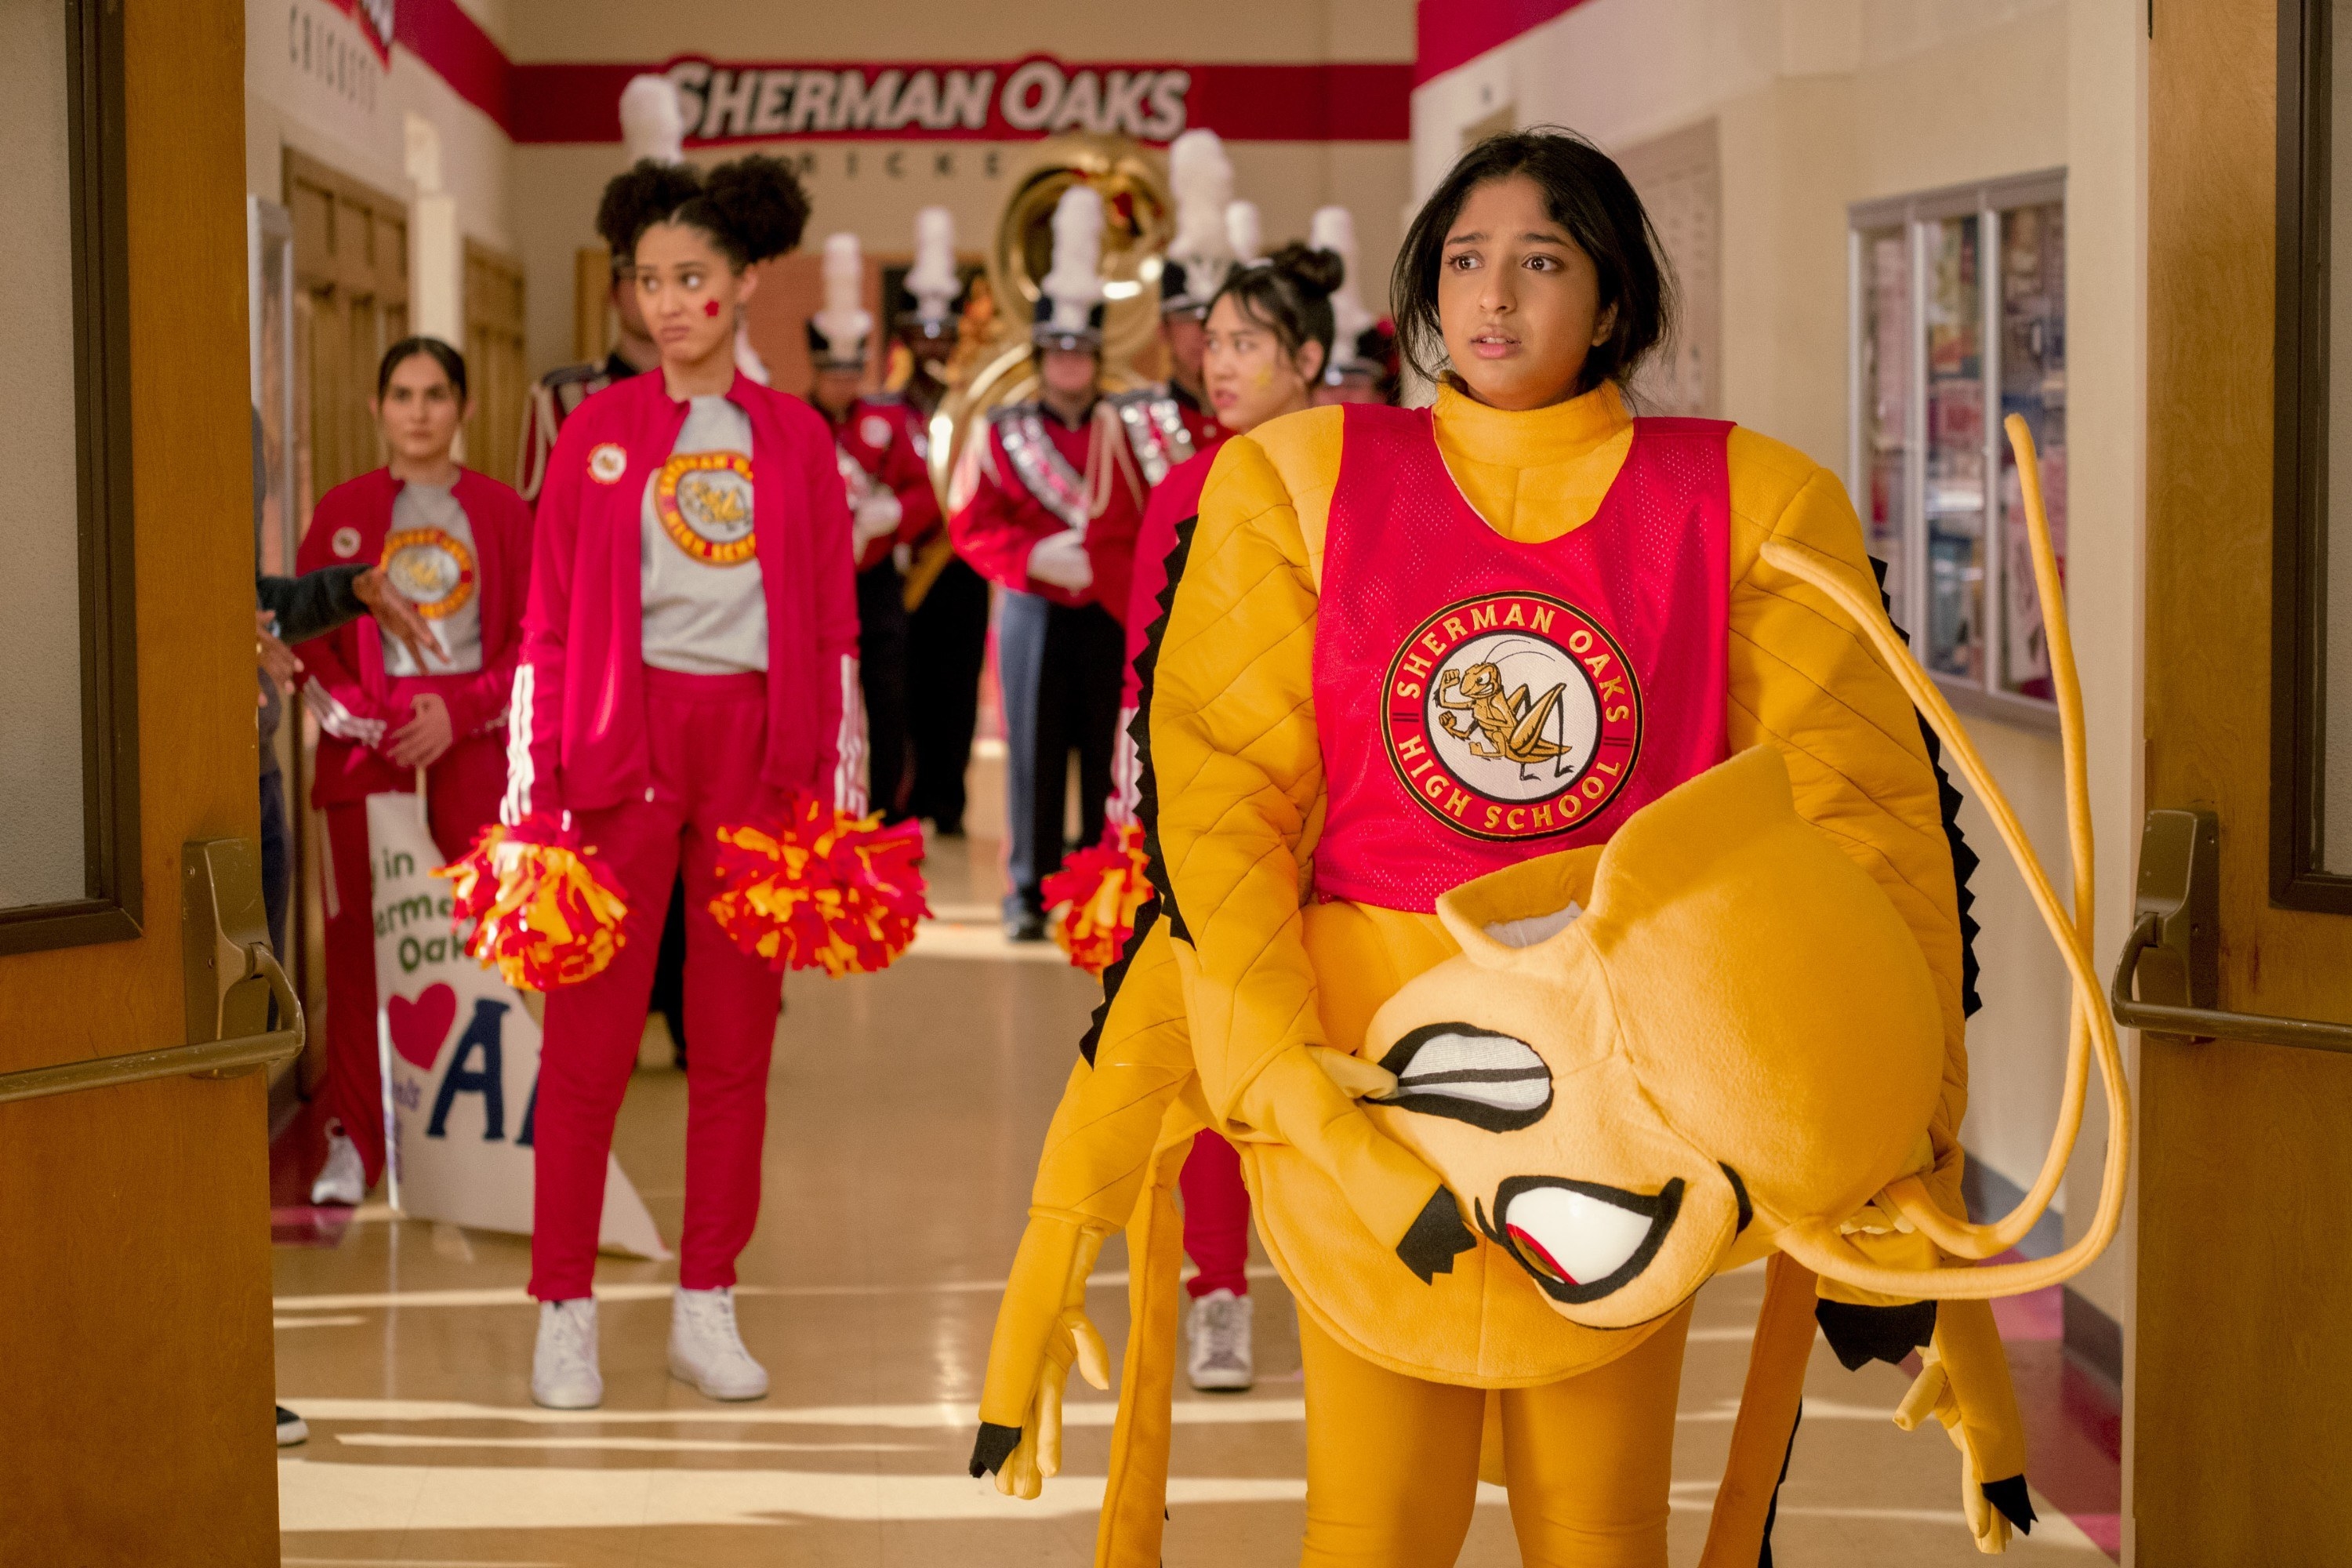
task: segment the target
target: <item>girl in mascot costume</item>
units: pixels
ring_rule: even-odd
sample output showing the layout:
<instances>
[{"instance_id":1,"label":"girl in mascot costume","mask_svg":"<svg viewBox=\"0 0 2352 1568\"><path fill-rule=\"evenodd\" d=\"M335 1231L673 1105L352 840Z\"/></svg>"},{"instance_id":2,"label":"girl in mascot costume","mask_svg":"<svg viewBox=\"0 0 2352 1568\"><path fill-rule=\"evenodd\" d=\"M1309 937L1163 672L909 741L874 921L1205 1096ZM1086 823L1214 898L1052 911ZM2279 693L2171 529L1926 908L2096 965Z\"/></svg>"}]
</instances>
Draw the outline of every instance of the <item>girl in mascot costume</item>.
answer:
<instances>
[{"instance_id":1,"label":"girl in mascot costume","mask_svg":"<svg viewBox=\"0 0 2352 1568\"><path fill-rule=\"evenodd\" d=\"M791 171L772 158L749 157L708 172L644 161L613 184L606 210L628 212L636 287L662 364L591 396L562 426L539 506L533 588L516 679L505 824L457 868L459 916L478 916L474 951L548 995L534 1122L536 1196L530 1291L542 1304L531 1381L534 1400L562 1409L601 1403L593 1270L608 1149L645 1017L667 891L682 862L687 895L686 1008L695 1047L688 1088L686 1212L668 1352L671 1373L715 1399L760 1398L768 1375L743 1348L733 1313L734 1261L751 1233L759 1206L766 1087L785 961L804 962L728 918L730 858L754 847L793 862L793 824L816 822L820 858L864 807L851 525L828 426L806 404L751 382L736 370L736 323L758 280L752 266L797 244L808 205Z\"/></svg>"},{"instance_id":2,"label":"girl in mascot costume","mask_svg":"<svg viewBox=\"0 0 2352 1568\"><path fill-rule=\"evenodd\" d=\"M1152 883L1051 1127L992 1344L972 1469L1026 1497L1059 1468L1062 1391L1071 1364L1107 1387L1108 1352L1085 1311L1087 1273L1110 1232L1127 1230L1132 1311L1097 1562L1136 1568L1157 1563L1165 1500L1179 1229L1170 1188L1201 1127L1239 1147L1266 1252L1297 1300L1307 1396L1307 1564L1421 1566L1454 1561L1484 1477L1507 1486L1523 1560L1549 1568L1664 1564L1677 1384L1692 1295L1711 1273L1768 1258L1765 1300L1705 1558L1707 1568L1759 1562L1817 1325L1848 1366L1923 1352L1901 1424L1936 1418L1958 1447L1969 1526L1986 1552L2032 1522L2018 1417L1987 1299L2068 1278L2106 1245L2121 1211L2126 1135L2120 1061L2087 955L2089 857L2078 714L2054 564L2036 532L2074 802L2075 909L2065 913L1956 721L1886 623L1856 519L1834 477L1790 447L1720 422L1633 417L1622 387L1668 328L1669 292L1640 201L1613 163L1576 136L1542 129L1495 137L1468 152L1423 208L1399 253L1392 301L1404 352L1439 387L1433 409L1331 406L1279 418L1224 444L1168 569L1167 614L1141 663L1147 741L1139 805ZM1955 803L1923 711L1983 795L2076 981L2062 1129L2024 1205L1992 1226L1958 1218L1972 969ZM2099 1208L2077 1244L2039 1263L1953 1268L2013 1247L2063 1179L2095 1056L2113 1121ZM2017 426L2031 513L2040 522L2030 446Z\"/></svg>"},{"instance_id":3,"label":"girl in mascot costume","mask_svg":"<svg viewBox=\"0 0 2352 1568\"><path fill-rule=\"evenodd\" d=\"M411 337L391 346L381 363L375 408L393 461L321 496L297 557L301 573L362 561L378 563L391 585L426 616L441 646L415 651L362 619L303 647L309 704L321 724L312 801L327 816L330 859L326 934L329 1064L320 1099L331 1115L327 1163L312 1190L314 1202L358 1204L379 1177L385 1158L366 796L425 786L431 833L444 854L459 854L497 815L505 775L504 731L530 570L531 521L528 506L508 486L454 462L450 451L468 407L467 366L457 350L435 338Z\"/></svg>"}]
</instances>

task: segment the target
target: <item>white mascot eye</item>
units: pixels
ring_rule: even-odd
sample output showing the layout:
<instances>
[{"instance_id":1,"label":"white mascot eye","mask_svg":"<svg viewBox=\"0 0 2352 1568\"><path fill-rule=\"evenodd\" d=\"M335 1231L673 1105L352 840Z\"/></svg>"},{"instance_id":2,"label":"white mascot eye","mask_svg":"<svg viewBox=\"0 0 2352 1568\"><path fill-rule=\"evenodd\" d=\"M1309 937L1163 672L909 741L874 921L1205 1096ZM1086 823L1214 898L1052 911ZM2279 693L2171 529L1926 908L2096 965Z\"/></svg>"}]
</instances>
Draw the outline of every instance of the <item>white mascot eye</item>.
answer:
<instances>
[{"instance_id":1,"label":"white mascot eye","mask_svg":"<svg viewBox=\"0 0 2352 1568\"><path fill-rule=\"evenodd\" d=\"M1538 1186L1515 1196L1499 1215L1507 1233L1539 1261L1549 1266L1570 1285L1590 1285L1614 1274L1633 1258L1653 1228L1655 1219L1586 1193L1555 1186Z\"/></svg>"},{"instance_id":2,"label":"white mascot eye","mask_svg":"<svg viewBox=\"0 0 2352 1568\"><path fill-rule=\"evenodd\" d=\"M1397 1089L1377 1104L1461 1121L1491 1131L1515 1131L1533 1124L1549 1110L1553 1089L1548 1065L1529 1046L1515 1037L1458 1022L1425 1026L1409 1033L1381 1058L1381 1065L1398 1077Z\"/></svg>"}]
</instances>

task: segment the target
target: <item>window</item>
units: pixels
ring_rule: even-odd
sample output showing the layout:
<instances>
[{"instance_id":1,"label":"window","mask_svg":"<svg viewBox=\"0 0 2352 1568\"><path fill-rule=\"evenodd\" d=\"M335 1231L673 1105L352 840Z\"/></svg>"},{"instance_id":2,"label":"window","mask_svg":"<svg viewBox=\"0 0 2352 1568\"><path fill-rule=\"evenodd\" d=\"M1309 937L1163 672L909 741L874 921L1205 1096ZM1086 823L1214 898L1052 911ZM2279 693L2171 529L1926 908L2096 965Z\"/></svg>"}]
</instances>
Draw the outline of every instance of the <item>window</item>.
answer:
<instances>
[{"instance_id":1,"label":"window","mask_svg":"<svg viewBox=\"0 0 2352 1568\"><path fill-rule=\"evenodd\" d=\"M1856 205L1850 212L1852 489L1863 515L1871 554L1883 563L1893 613L1922 662L1959 705L2054 727L2053 695L2016 468L2001 428L2008 414L2022 414L2035 435L2062 574L2065 558L2064 218L2063 174L2054 173Z\"/></svg>"}]
</instances>

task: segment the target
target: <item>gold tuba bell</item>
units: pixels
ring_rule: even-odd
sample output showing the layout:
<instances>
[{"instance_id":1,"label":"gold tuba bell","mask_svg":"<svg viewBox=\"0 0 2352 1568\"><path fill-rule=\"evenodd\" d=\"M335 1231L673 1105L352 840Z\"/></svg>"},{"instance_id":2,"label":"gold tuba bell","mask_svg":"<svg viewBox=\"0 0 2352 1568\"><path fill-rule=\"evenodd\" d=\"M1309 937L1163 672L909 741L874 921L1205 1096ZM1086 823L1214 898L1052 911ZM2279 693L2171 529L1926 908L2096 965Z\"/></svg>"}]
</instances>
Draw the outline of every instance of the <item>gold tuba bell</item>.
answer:
<instances>
[{"instance_id":1,"label":"gold tuba bell","mask_svg":"<svg viewBox=\"0 0 2352 1568\"><path fill-rule=\"evenodd\" d=\"M1165 367L1158 318L1160 261L1173 234L1173 208L1161 154L1119 134L1070 133L1038 142L1015 170L992 249L987 276L996 310L988 339L974 354L958 353L970 369L946 394L933 420L929 456L932 479L950 512L969 498L955 478L966 444L993 408L1034 396L1036 385L1030 336L1039 282L1052 265L1052 216L1065 188L1082 180L1101 193L1106 212L1100 264L1106 296L1103 380L1106 390L1119 391L1162 378ZM914 564L906 587L908 605L918 603L949 557L944 540L935 542Z\"/></svg>"}]
</instances>

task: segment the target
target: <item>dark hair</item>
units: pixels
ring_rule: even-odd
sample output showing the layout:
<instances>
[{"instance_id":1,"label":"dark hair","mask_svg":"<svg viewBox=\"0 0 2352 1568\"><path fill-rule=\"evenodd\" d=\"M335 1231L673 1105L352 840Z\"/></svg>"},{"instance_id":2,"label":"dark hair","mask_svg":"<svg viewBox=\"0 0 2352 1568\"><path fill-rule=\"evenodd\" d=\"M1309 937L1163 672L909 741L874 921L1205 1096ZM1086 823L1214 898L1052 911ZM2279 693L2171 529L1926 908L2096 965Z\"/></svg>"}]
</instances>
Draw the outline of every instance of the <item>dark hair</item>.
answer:
<instances>
[{"instance_id":1,"label":"dark hair","mask_svg":"<svg viewBox=\"0 0 2352 1568\"><path fill-rule=\"evenodd\" d=\"M1523 174L1541 190L1547 210L1592 261L1598 274L1600 306L1615 311L1610 335L1589 353L1577 391L1587 392L1605 382L1627 383L1643 359L1671 334L1675 314L1674 286L1656 232L1633 186L1618 165L1585 138L1558 127L1546 126L1490 136L1465 152L1416 215L1397 256L1391 278L1392 314L1403 359L1418 373L1434 381L1446 363L1436 289L1445 240L1474 187Z\"/></svg>"},{"instance_id":2,"label":"dark hair","mask_svg":"<svg viewBox=\"0 0 2352 1568\"><path fill-rule=\"evenodd\" d=\"M753 153L703 173L693 166L643 160L606 184L595 224L618 265L630 258L646 228L665 222L691 226L706 234L738 270L793 249L800 241L811 207L806 193L790 166L775 157Z\"/></svg>"},{"instance_id":3,"label":"dark hair","mask_svg":"<svg viewBox=\"0 0 2352 1568\"><path fill-rule=\"evenodd\" d=\"M390 381L396 369L408 359L421 355L430 357L439 364L461 403L467 396L467 379L465 360L457 350L445 341L430 336L417 335L405 338L394 343L385 353L380 363L376 395L380 402L388 390Z\"/></svg>"},{"instance_id":4,"label":"dark hair","mask_svg":"<svg viewBox=\"0 0 2352 1568\"><path fill-rule=\"evenodd\" d=\"M1345 266L1339 255L1293 241L1261 262L1233 268L1209 304L1213 311L1217 301L1231 296L1244 317L1274 331L1286 354L1296 361L1309 342L1321 345L1324 367L1328 368L1337 328L1330 298L1345 278Z\"/></svg>"}]
</instances>

